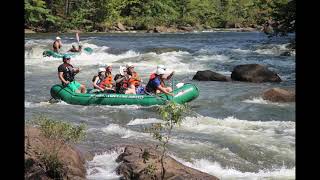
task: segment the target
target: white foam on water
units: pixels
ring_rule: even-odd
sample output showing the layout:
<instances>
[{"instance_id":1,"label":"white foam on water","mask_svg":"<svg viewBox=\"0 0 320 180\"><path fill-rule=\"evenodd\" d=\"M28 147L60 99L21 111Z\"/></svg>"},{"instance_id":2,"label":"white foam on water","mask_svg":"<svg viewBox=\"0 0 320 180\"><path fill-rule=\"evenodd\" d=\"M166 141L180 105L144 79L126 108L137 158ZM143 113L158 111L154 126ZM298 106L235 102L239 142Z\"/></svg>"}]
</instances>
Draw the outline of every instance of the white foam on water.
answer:
<instances>
[{"instance_id":1,"label":"white foam on water","mask_svg":"<svg viewBox=\"0 0 320 180\"><path fill-rule=\"evenodd\" d=\"M284 52L288 51L292 51L286 47L288 44L288 43L286 44L270 44L266 47L259 48L252 52L255 52L259 54L270 55L279 55Z\"/></svg>"},{"instance_id":2,"label":"white foam on water","mask_svg":"<svg viewBox=\"0 0 320 180\"><path fill-rule=\"evenodd\" d=\"M284 167L272 169L270 170L266 169L260 170L257 173L253 172L242 172L235 169L226 167L222 167L218 162L212 162L205 159L193 159L193 162L188 162L182 159L172 155L170 156L186 166L193 168L198 170L215 176L221 179L226 180L250 180L271 179L287 179L285 180L291 179L295 179L295 167L293 168L288 168Z\"/></svg>"},{"instance_id":3,"label":"white foam on water","mask_svg":"<svg viewBox=\"0 0 320 180\"><path fill-rule=\"evenodd\" d=\"M116 168L119 164L115 161L119 155L123 152L123 150L119 150L119 151L106 152L102 154L96 154L92 160L88 162L87 161L88 166L87 170L87 174L86 179L98 180L118 179L122 176L117 175L115 169L116 171Z\"/></svg>"},{"instance_id":4,"label":"white foam on water","mask_svg":"<svg viewBox=\"0 0 320 180\"><path fill-rule=\"evenodd\" d=\"M293 147L295 144L295 122L287 121L254 121L240 120L234 117L229 117L222 119L207 117L200 116L196 117L187 117L182 123L179 129L186 131L194 132L204 134L208 134L216 139L223 139L223 143L228 143L235 144L235 143L245 149L250 146L259 148L256 153L262 151L275 153L281 156L294 160L295 158L295 148Z\"/></svg>"},{"instance_id":5,"label":"white foam on water","mask_svg":"<svg viewBox=\"0 0 320 180\"><path fill-rule=\"evenodd\" d=\"M246 54L252 52L251 50L243 49L238 48L236 49L232 49L232 51Z\"/></svg>"},{"instance_id":6,"label":"white foam on water","mask_svg":"<svg viewBox=\"0 0 320 180\"><path fill-rule=\"evenodd\" d=\"M25 101L25 108L32 108L46 106L51 104L48 102L41 102L37 103Z\"/></svg>"},{"instance_id":7,"label":"white foam on water","mask_svg":"<svg viewBox=\"0 0 320 180\"><path fill-rule=\"evenodd\" d=\"M66 102L61 100L62 101L60 101L55 104L62 105L71 105L67 103Z\"/></svg>"},{"instance_id":8,"label":"white foam on water","mask_svg":"<svg viewBox=\"0 0 320 180\"><path fill-rule=\"evenodd\" d=\"M144 124L159 123L163 123L163 121L155 118L151 118L147 119L134 119L130 121L127 125L137 125Z\"/></svg>"},{"instance_id":9,"label":"white foam on water","mask_svg":"<svg viewBox=\"0 0 320 180\"><path fill-rule=\"evenodd\" d=\"M131 130L120 126L121 125L115 124L109 124L107 127L100 129L104 132L108 134L116 134L120 136L122 137L120 138L140 137L144 137L149 136L145 133L141 133L134 131Z\"/></svg>"},{"instance_id":10,"label":"white foam on water","mask_svg":"<svg viewBox=\"0 0 320 180\"><path fill-rule=\"evenodd\" d=\"M151 134L134 131L120 126L121 125L115 124L110 124L106 127L100 129L107 134L116 134L124 138L143 139L154 142L158 142L157 140L153 139ZM212 144L203 143L198 141L182 139L179 139L173 136L172 136L169 143L180 147L188 149L189 148L199 148L204 147L208 148L212 147Z\"/></svg>"},{"instance_id":11,"label":"white foam on water","mask_svg":"<svg viewBox=\"0 0 320 180\"><path fill-rule=\"evenodd\" d=\"M266 100L265 100L261 97L255 97L251 99L247 99L241 102L249 103L258 104L270 105L281 106L281 107L291 105L288 103L281 103L273 102Z\"/></svg>"}]
</instances>

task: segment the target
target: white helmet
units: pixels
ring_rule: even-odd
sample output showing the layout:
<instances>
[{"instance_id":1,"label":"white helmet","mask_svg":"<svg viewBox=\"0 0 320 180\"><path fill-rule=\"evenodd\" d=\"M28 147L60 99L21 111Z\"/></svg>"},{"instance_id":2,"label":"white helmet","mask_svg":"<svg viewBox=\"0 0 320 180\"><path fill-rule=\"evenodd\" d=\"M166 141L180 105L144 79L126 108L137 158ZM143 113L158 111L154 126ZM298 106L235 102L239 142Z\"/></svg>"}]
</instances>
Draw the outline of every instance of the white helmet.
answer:
<instances>
[{"instance_id":1,"label":"white helmet","mask_svg":"<svg viewBox=\"0 0 320 180\"><path fill-rule=\"evenodd\" d=\"M166 70L162 68L157 68L156 73L158 75L165 74L166 72Z\"/></svg>"},{"instance_id":2,"label":"white helmet","mask_svg":"<svg viewBox=\"0 0 320 180\"><path fill-rule=\"evenodd\" d=\"M56 39L57 40L61 40L61 38L57 36Z\"/></svg>"},{"instance_id":3,"label":"white helmet","mask_svg":"<svg viewBox=\"0 0 320 180\"><path fill-rule=\"evenodd\" d=\"M131 63L127 63L126 66L126 68L133 67L135 66Z\"/></svg>"},{"instance_id":4,"label":"white helmet","mask_svg":"<svg viewBox=\"0 0 320 180\"><path fill-rule=\"evenodd\" d=\"M112 64L105 64L105 68L112 66Z\"/></svg>"},{"instance_id":5,"label":"white helmet","mask_svg":"<svg viewBox=\"0 0 320 180\"><path fill-rule=\"evenodd\" d=\"M120 66L119 71L122 76L124 75L124 71L126 70L126 67L122 66Z\"/></svg>"},{"instance_id":6,"label":"white helmet","mask_svg":"<svg viewBox=\"0 0 320 180\"><path fill-rule=\"evenodd\" d=\"M159 65L158 64L157 69L160 68L165 70L167 68L163 65Z\"/></svg>"},{"instance_id":7,"label":"white helmet","mask_svg":"<svg viewBox=\"0 0 320 180\"><path fill-rule=\"evenodd\" d=\"M98 73L103 72L107 71L106 70L105 68L99 68L98 71Z\"/></svg>"}]
</instances>

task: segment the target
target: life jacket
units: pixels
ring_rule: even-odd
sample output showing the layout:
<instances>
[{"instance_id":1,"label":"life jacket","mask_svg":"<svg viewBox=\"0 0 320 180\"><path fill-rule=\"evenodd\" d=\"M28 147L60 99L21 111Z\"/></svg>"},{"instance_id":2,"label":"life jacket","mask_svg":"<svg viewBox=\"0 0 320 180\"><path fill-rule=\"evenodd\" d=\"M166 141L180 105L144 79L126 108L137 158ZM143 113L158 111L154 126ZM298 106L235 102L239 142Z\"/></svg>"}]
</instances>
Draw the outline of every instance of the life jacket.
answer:
<instances>
[{"instance_id":1,"label":"life jacket","mask_svg":"<svg viewBox=\"0 0 320 180\"><path fill-rule=\"evenodd\" d=\"M108 87L112 86L112 78L113 80L112 75L110 72L110 74L106 76L106 77L100 84L101 86L99 87L104 86L101 88L105 88L106 86L110 86Z\"/></svg>"},{"instance_id":2,"label":"life jacket","mask_svg":"<svg viewBox=\"0 0 320 180\"><path fill-rule=\"evenodd\" d=\"M73 66L71 64L63 63L63 67L67 70L65 71L67 72L63 73L63 78L68 81L72 82L74 79L75 74L73 70Z\"/></svg>"},{"instance_id":3,"label":"life jacket","mask_svg":"<svg viewBox=\"0 0 320 180\"><path fill-rule=\"evenodd\" d=\"M120 82L116 84L116 92L119 93L124 93L124 91L128 89L129 85L129 81L126 79L125 79Z\"/></svg>"},{"instance_id":4,"label":"life jacket","mask_svg":"<svg viewBox=\"0 0 320 180\"><path fill-rule=\"evenodd\" d=\"M140 85L140 80L138 79L140 79L137 73L135 72L133 72L131 78L129 79L129 83L130 83L137 87L138 86Z\"/></svg>"},{"instance_id":5,"label":"life jacket","mask_svg":"<svg viewBox=\"0 0 320 180\"><path fill-rule=\"evenodd\" d=\"M154 73L152 73L149 78L149 81L147 85L146 86L146 91L152 93L156 93L157 88L152 85L151 84L151 80L152 82L155 78L159 77ZM160 78L159 76L160 81L160 85L163 87L165 86L164 81L160 79Z\"/></svg>"}]
</instances>

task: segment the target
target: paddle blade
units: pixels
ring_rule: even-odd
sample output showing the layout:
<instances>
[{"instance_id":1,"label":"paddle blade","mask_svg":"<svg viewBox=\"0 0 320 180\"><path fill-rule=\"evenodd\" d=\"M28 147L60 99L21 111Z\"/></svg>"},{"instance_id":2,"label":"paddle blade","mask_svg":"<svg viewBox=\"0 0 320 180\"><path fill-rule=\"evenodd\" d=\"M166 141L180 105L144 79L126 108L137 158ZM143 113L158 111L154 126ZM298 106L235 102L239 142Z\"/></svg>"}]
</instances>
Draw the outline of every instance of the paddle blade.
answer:
<instances>
[{"instance_id":1,"label":"paddle blade","mask_svg":"<svg viewBox=\"0 0 320 180\"><path fill-rule=\"evenodd\" d=\"M78 44L80 42L79 37L79 33L76 33L76 37Z\"/></svg>"},{"instance_id":2,"label":"paddle blade","mask_svg":"<svg viewBox=\"0 0 320 180\"><path fill-rule=\"evenodd\" d=\"M179 83L175 85L177 86L175 87L179 88L183 86L185 84L183 83Z\"/></svg>"}]
</instances>

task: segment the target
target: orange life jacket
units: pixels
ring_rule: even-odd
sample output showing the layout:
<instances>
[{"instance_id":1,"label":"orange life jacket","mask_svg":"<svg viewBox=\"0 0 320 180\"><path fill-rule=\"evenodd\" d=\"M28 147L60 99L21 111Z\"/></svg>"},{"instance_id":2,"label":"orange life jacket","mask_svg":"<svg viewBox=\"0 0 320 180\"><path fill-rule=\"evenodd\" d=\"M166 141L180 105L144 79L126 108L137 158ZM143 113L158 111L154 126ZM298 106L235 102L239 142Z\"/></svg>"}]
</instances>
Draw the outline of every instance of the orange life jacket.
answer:
<instances>
[{"instance_id":1,"label":"orange life jacket","mask_svg":"<svg viewBox=\"0 0 320 180\"><path fill-rule=\"evenodd\" d=\"M129 83L134 85L135 86L139 86L140 84L140 78L136 72L133 72L131 78L129 79Z\"/></svg>"},{"instance_id":2,"label":"orange life jacket","mask_svg":"<svg viewBox=\"0 0 320 180\"><path fill-rule=\"evenodd\" d=\"M112 74L109 74L99 85L99 87L104 88L107 86L110 87L112 87Z\"/></svg>"}]
</instances>

